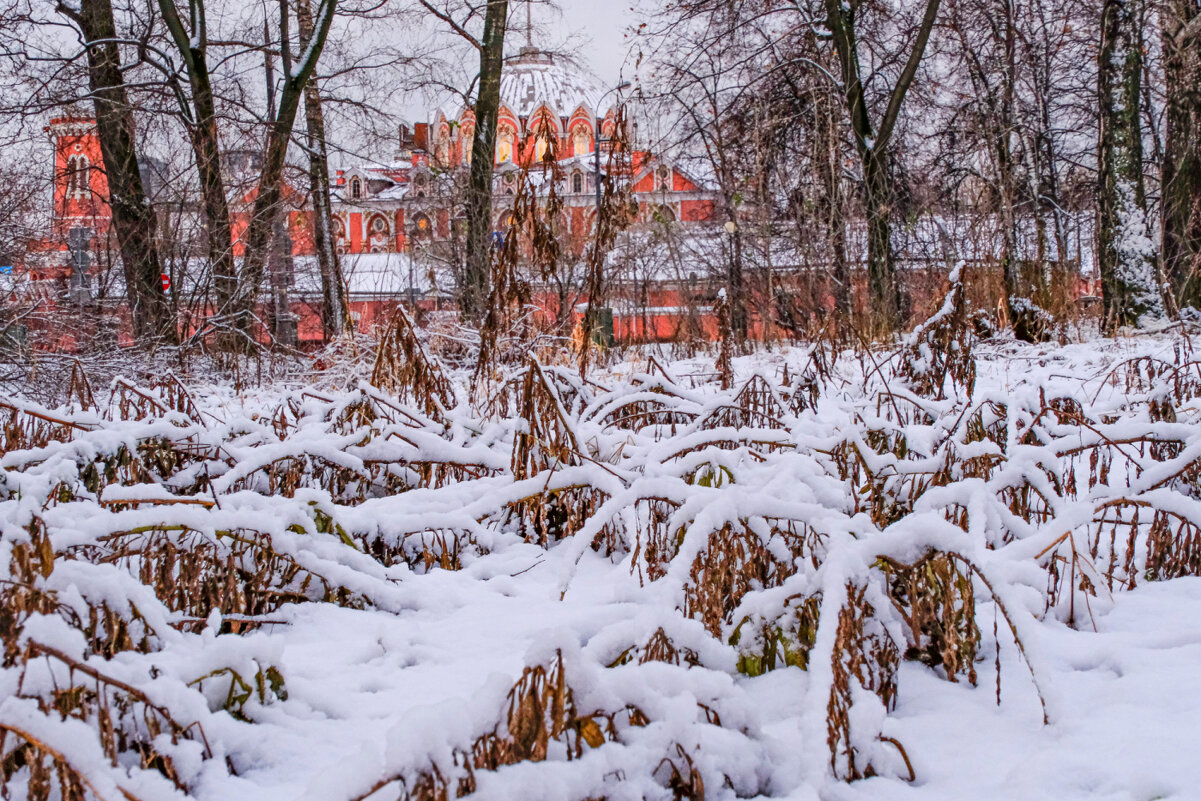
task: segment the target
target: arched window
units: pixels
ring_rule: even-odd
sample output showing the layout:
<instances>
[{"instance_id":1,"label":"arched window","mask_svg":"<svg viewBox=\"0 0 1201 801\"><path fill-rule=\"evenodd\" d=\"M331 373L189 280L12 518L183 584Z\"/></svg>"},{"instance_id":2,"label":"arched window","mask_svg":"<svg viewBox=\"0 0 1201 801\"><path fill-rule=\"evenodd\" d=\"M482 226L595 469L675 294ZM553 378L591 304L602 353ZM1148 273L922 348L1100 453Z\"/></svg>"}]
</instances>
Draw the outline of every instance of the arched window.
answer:
<instances>
[{"instance_id":1,"label":"arched window","mask_svg":"<svg viewBox=\"0 0 1201 801\"><path fill-rule=\"evenodd\" d=\"M440 166L449 166L450 162L451 145L449 129L443 126L439 131L435 147L435 161Z\"/></svg>"},{"instance_id":2,"label":"arched window","mask_svg":"<svg viewBox=\"0 0 1201 801\"><path fill-rule=\"evenodd\" d=\"M413 220L413 228L412 235L414 239L427 239L432 237L433 231L433 226L431 218L426 213L418 213Z\"/></svg>"},{"instance_id":3,"label":"arched window","mask_svg":"<svg viewBox=\"0 0 1201 801\"><path fill-rule=\"evenodd\" d=\"M362 184L359 178L356 177L351 180L350 189L352 199L361 199L362 195Z\"/></svg>"},{"instance_id":4,"label":"arched window","mask_svg":"<svg viewBox=\"0 0 1201 801\"><path fill-rule=\"evenodd\" d=\"M472 159L472 151L474 139L474 125L469 123L461 126L459 139L461 143L462 157L463 162L469 166Z\"/></svg>"},{"instance_id":5,"label":"arched window","mask_svg":"<svg viewBox=\"0 0 1201 801\"><path fill-rule=\"evenodd\" d=\"M585 125L578 125L573 129L572 138L573 154L576 156L582 156L588 154L591 150L591 133Z\"/></svg>"},{"instance_id":6,"label":"arched window","mask_svg":"<svg viewBox=\"0 0 1201 801\"><path fill-rule=\"evenodd\" d=\"M67 164L67 180L66 197L71 198L86 199L90 193L90 164L88 158L83 155L74 155L69 158Z\"/></svg>"},{"instance_id":7,"label":"arched window","mask_svg":"<svg viewBox=\"0 0 1201 801\"><path fill-rule=\"evenodd\" d=\"M583 175L577 172L572 175L572 193L579 194L583 192Z\"/></svg>"},{"instance_id":8,"label":"arched window","mask_svg":"<svg viewBox=\"0 0 1201 801\"><path fill-rule=\"evenodd\" d=\"M550 152L549 158L557 159L558 134L555 119L546 108L542 108L530 122L529 129L530 133L534 138L533 154L535 163L542 162Z\"/></svg>"},{"instance_id":9,"label":"arched window","mask_svg":"<svg viewBox=\"0 0 1201 801\"><path fill-rule=\"evenodd\" d=\"M371 225L371 231L373 235L386 235L388 232L388 226L386 220L381 216L377 215L372 218Z\"/></svg>"},{"instance_id":10,"label":"arched window","mask_svg":"<svg viewBox=\"0 0 1201 801\"><path fill-rule=\"evenodd\" d=\"M496 159L497 163L505 163L513 160L515 139L515 132L511 127L503 126L498 131L497 138Z\"/></svg>"}]
</instances>

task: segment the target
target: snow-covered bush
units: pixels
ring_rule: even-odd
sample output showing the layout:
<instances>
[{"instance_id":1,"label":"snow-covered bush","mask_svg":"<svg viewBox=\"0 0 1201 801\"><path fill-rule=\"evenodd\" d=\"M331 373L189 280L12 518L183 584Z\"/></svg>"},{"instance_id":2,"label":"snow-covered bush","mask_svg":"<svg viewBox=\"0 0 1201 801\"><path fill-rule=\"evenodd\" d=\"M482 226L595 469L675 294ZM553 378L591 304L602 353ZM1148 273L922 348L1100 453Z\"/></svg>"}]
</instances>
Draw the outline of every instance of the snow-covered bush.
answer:
<instances>
[{"instance_id":1,"label":"snow-covered bush","mask_svg":"<svg viewBox=\"0 0 1201 801\"><path fill-rule=\"evenodd\" d=\"M149 387L118 379L105 397L73 378L70 404L53 410L20 398L0 399L4 433L0 453L0 788L17 799L249 797L316 752L285 732L345 719L363 739L318 797L336 799L495 797L715 798L786 795L800 783L915 774L914 761L888 724L909 664L968 686L999 672L1001 643L1013 643L1031 666L1034 693L1048 694L1032 627L1047 616L1084 629L1115 592L1145 581L1201 574L1201 436L1195 423L1201 373L1183 339L1168 358L1137 355L1078 378L1052 353L1017 380L984 379L955 287L942 311L891 354L753 356L732 363L740 381L722 391L722 375L694 362L689 386L657 362L588 379L532 361L502 379L477 409L469 378L441 367L403 317L380 349L372 381L338 391L282 390L237 398L221 387L190 387L170 376ZM398 689L414 671L444 669L398 708L355 707L348 684L312 685L338 654L311 643L341 636L344 626L366 651L399 654ZM778 715L754 701L764 681L791 694ZM781 762L781 714L789 718L795 765Z\"/></svg>"}]
</instances>

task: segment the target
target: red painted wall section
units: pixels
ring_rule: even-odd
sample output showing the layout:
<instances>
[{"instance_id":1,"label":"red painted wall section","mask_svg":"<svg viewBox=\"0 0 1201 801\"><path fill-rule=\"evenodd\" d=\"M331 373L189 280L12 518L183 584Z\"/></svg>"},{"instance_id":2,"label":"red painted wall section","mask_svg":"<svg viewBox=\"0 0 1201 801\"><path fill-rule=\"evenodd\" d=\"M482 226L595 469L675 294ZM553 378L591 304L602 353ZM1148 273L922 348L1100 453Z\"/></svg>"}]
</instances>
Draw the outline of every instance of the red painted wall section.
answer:
<instances>
[{"instance_id":1,"label":"red painted wall section","mask_svg":"<svg viewBox=\"0 0 1201 801\"><path fill-rule=\"evenodd\" d=\"M715 208L715 202L712 200L686 200L680 202L680 217L681 221L694 222L710 220L714 216Z\"/></svg>"},{"instance_id":2,"label":"red painted wall section","mask_svg":"<svg viewBox=\"0 0 1201 801\"><path fill-rule=\"evenodd\" d=\"M245 236L249 223L249 215L243 212L235 212L231 214L231 235L233 240L232 245L233 252L235 257L242 257L245 253Z\"/></svg>"},{"instance_id":3,"label":"red painted wall section","mask_svg":"<svg viewBox=\"0 0 1201 801\"><path fill-rule=\"evenodd\" d=\"M649 193L655 191L655 177L653 171L648 173L640 180L635 183L632 190L637 193Z\"/></svg>"},{"instance_id":4,"label":"red painted wall section","mask_svg":"<svg viewBox=\"0 0 1201 801\"><path fill-rule=\"evenodd\" d=\"M685 192L698 191L698 187L678 171L673 170L673 190Z\"/></svg>"},{"instance_id":5,"label":"red painted wall section","mask_svg":"<svg viewBox=\"0 0 1201 801\"><path fill-rule=\"evenodd\" d=\"M320 343L324 336L320 313L320 309L306 303L298 307L293 303L293 312L298 316L297 327L297 334L300 342L313 343Z\"/></svg>"},{"instance_id":6,"label":"red painted wall section","mask_svg":"<svg viewBox=\"0 0 1201 801\"><path fill-rule=\"evenodd\" d=\"M349 232L350 252L356 254L362 252L363 215L359 212L352 212L348 215L349 219Z\"/></svg>"},{"instance_id":7,"label":"red painted wall section","mask_svg":"<svg viewBox=\"0 0 1201 801\"><path fill-rule=\"evenodd\" d=\"M292 255L297 256L310 256L315 255L316 251L313 235L312 215L309 211L294 210L289 213L289 233L292 243Z\"/></svg>"}]
</instances>

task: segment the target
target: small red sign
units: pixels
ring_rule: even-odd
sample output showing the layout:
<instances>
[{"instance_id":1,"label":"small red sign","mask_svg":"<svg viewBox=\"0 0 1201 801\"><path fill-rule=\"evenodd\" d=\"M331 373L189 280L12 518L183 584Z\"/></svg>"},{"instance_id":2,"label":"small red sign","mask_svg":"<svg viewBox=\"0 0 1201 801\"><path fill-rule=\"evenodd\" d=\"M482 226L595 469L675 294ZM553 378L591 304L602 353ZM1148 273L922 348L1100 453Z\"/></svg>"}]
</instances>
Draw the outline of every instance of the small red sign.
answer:
<instances>
[{"instance_id":1,"label":"small red sign","mask_svg":"<svg viewBox=\"0 0 1201 801\"><path fill-rule=\"evenodd\" d=\"M164 292L169 291L171 284L171 280L168 274L161 274L161 278L162 288Z\"/></svg>"}]
</instances>

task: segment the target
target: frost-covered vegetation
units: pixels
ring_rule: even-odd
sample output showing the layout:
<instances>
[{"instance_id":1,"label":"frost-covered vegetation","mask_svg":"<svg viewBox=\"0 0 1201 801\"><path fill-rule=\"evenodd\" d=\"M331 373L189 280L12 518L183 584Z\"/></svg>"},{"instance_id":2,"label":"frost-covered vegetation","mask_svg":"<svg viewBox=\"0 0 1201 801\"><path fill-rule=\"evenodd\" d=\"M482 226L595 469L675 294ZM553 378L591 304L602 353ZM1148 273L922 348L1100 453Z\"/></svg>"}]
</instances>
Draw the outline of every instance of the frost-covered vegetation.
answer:
<instances>
[{"instance_id":1,"label":"frost-covered vegetation","mask_svg":"<svg viewBox=\"0 0 1201 801\"><path fill-rule=\"evenodd\" d=\"M1056 786L1064 798L1131 781L1162 798L1184 790L1186 736L1168 718L1172 687L1195 686L1199 662L1174 656L1170 611L1200 607L1201 537L1201 368L1183 334L1054 349L975 340L957 283L942 310L893 352L840 350L824 343L734 359L725 377L705 358L668 363L640 354L589 376L533 360L482 385L438 363L403 317L381 346L370 381L338 387L240 392L165 378L144 387L120 379L102 393L76 371L68 403L52 409L17 397L0 399L4 427L0 463L0 797L16 799L517 799L712 799L742 797L1021 797ZM1150 752L1170 768L1150 782L1125 770ZM1087 774L1063 770L1099 744L1114 754ZM1109 693L1145 709L1107 714ZM1131 685L1086 673L1101 663ZM1176 597L1141 586L1175 579ZM1151 719L1167 737L1136 735Z\"/></svg>"}]
</instances>

